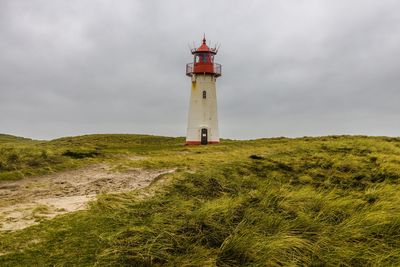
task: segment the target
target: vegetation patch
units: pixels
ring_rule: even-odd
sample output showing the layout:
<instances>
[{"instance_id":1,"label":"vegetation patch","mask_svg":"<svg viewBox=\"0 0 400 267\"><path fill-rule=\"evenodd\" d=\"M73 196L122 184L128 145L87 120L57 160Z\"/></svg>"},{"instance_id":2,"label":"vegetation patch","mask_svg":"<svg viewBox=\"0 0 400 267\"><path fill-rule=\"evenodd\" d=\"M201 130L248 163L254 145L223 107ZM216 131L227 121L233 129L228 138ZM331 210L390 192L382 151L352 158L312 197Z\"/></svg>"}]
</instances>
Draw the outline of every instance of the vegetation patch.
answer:
<instances>
[{"instance_id":1,"label":"vegetation patch","mask_svg":"<svg viewBox=\"0 0 400 267\"><path fill-rule=\"evenodd\" d=\"M333 136L314 138L309 137L296 139L278 138L243 141L224 140L217 146L183 146L183 139L134 135L95 135L60 139L35 145L35 149L47 149L49 154L80 164L99 161L111 162L121 169L139 167L147 169L176 168L176 172L169 175L170 182L160 186L162 178L152 186L157 193L144 197L134 191L121 194L103 195L87 210L61 216L20 231L0 233L0 266L47 266L52 265L109 266L400 266L400 160L400 140L396 138L356 136ZM61 155L68 149L72 151L100 151L101 157L70 158ZM21 164L24 153L18 153L17 169L23 173L32 166ZM33 244L25 241L34 239L41 242ZM129 160L139 156L142 160ZM49 162L51 168L58 164Z\"/></svg>"},{"instance_id":2,"label":"vegetation patch","mask_svg":"<svg viewBox=\"0 0 400 267\"><path fill-rule=\"evenodd\" d=\"M74 151L68 150L61 155L64 156L70 157L76 159L91 158L96 157L100 155L101 155L101 153L97 151Z\"/></svg>"}]
</instances>

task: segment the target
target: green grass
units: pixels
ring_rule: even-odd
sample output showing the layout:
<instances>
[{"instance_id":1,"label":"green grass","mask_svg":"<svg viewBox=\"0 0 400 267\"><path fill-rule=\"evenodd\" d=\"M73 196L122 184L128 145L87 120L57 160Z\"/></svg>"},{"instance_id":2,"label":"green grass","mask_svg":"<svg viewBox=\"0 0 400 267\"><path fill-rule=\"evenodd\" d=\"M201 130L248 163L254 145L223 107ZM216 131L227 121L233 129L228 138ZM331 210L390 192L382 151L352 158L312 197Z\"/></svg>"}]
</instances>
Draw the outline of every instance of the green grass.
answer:
<instances>
[{"instance_id":1,"label":"green grass","mask_svg":"<svg viewBox=\"0 0 400 267\"><path fill-rule=\"evenodd\" d=\"M151 151L157 151L161 149L174 148L180 146L182 139L176 138L160 137L141 135L102 135L92 135L62 138L50 141L39 141L5 135L0 135L0 180L17 180L26 177L50 173L66 169L76 168L91 164L112 160L112 158L120 158L134 153L138 155L145 154Z\"/></svg>"},{"instance_id":2,"label":"green grass","mask_svg":"<svg viewBox=\"0 0 400 267\"><path fill-rule=\"evenodd\" d=\"M400 138L352 136L337 136L293 139L277 138L242 141L224 140L220 145L204 146L182 146L183 139L140 135L90 135L48 141L16 140L0 141L1 157L6 166L14 166L13 172L25 176L101 162L109 162L121 169L136 167L159 169L175 167L178 171L163 178L171 181L162 187L155 183L148 190L156 190L156 194L145 199L137 192L101 196L88 210L63 215L20 231L0 233L0 266L250 266L400 266ZM27 162L37 158L42 165L32 166ZM16 162L9 158L13 153L18 156ZM141 160L128 160L133 156L141 156ZM47 158L42 156L41 151L46 151Z\"/></svg>"}]
</instances>

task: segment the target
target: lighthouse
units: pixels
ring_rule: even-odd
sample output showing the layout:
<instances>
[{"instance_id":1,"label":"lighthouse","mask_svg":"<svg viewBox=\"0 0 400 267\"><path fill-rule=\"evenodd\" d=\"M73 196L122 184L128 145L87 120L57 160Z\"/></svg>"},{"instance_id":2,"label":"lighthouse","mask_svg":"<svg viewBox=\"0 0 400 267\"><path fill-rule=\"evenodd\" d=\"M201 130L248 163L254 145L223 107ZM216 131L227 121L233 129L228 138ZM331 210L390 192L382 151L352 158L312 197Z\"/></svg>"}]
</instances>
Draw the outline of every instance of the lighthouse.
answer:
<instances>
[{"instance_id":1,"label":"lighthouse","mask_svg":"<svg viewBox=\"0 0 400 267\"><path fill-rule=\"evenodd\" d=\"M186 144L191 145L202 145L219 143L219 136L217 110L216 80L221 74L221 65L214 62L214 58L218 51L217 47L211 48L207 46L205 36L204 37L201 46L190 50L194 57L193 62L186 65L186 75L191 77L191 91L189 107L188 123L187 127Z\"/></svg>"}]
</instances>

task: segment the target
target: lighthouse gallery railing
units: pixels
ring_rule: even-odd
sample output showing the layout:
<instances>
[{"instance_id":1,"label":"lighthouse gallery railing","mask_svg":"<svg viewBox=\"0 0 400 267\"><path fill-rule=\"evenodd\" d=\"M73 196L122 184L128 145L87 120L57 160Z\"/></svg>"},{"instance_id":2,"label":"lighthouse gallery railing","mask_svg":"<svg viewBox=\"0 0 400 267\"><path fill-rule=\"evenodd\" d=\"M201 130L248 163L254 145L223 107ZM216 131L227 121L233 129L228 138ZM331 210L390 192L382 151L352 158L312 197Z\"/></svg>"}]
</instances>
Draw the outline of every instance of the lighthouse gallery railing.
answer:
<instances>
[{"instance_id":1,"label":"lighthouse gallery railing","mask_svg":"<svg viewBox=\"0 0 400 267\"><path fill-rule=\"evenodd\" d=\"M221 76L222 65L217 63L213 63L213 74L216 76ZM186 64L186 74L187 76L191 76L193 73L194 67L194 63L190 63Z\"/></svg>"}]
</instances>

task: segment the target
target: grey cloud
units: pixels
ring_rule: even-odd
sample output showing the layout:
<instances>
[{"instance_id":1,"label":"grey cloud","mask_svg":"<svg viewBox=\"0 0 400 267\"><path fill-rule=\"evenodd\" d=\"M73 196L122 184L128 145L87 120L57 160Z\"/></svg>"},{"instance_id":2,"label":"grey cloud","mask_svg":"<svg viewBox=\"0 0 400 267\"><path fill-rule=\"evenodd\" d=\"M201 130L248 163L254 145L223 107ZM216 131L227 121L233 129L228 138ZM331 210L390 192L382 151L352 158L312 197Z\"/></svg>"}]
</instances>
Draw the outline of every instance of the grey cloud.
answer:
<instances>
[{"instance_id":1,"label":"grey cloud","mask_svg":"<svg viewBox=\"0 0 400 267\"><path fill-rule=\"evenodd\" d=\"M0 0L0 132L15 134L36 138L53 138L59 136L101 132L124 132L182 136L185 132L190 83L184 72L185 64L192 59L186 44L195 41L198 45L204 31L210 41L223 44L216 60L223 64L223 75L217 83L221 137L238 138L340 134L399 135L400 59L400 2L388 0L376 1L371 0L327 1L314 0L292 1L202 1L201 5L193 1L96 1Z\"/></svg>"}]
</instances>

